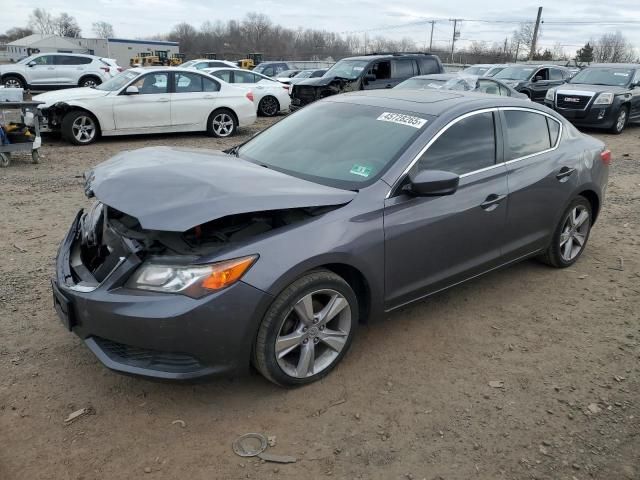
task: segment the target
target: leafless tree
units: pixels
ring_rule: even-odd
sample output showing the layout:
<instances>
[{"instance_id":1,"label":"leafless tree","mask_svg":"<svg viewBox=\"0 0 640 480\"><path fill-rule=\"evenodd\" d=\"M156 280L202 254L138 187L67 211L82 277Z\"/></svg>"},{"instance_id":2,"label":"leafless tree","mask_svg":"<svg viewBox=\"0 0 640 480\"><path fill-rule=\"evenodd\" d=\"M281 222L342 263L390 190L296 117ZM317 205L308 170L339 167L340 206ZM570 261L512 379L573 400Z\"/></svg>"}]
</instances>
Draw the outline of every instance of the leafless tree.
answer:
<instances>
[{"instance_id":1,"label":"leafless tree","mask_svg":"<svg viewBox=\"0 0 640 480\"><path fill-rule=\"evenodd\" d=\"M521 23L518 29L513 32L512 40L512 44L515 44L519 46L518 50L519 54L529 54L531 49L534 31L535 26L534 23ZM538 31L538 38L541 34L541 28Z\"/></svg>"},{"instance_id":2,"label":"leafless tree","mask_svg":"<svg viewBox=\"0 0 640 480\"><path fill-rule=\"evenodd\" d=\"M47 35L54 34L56 30L55 20L54 19L49 12L41 8L37 8L30 14L29 21L29 27L38 33Z\"/></svg>"},{"instance_id":3,"label":"leafless tree","mask_svg":"<svg viewBox=\"0 0 640 480\"><path fill-rule=\"evenodd\" d=\"M99 21L92 24L92 31L97 37L102 39L113 38L115 35L113 26L109 23L104 21Z\"/></svg>"},{"instance_id":4,"label":"leafless tree","mask_svg":"<svg viewBox=\"0 0 640 480\"><path fill-rule=\"evenodd\" d=\"M609 63L630 62L634 61L637 57L632 44L619 32L603 34L599 39L590 42L593 47L593 53L594 61L603 63L605 62Z\"/></svg>"},{"instance_id":5,"label":"leafless tree","mask_svg":"<svg viewBox=\"0 0 640 480\"><path fill-rule=\"evenodd\" d=\"M29 28L14 27L6 31L4 34L0 34L0 43L6 43L23 38L32 34L33 34L33 30Z\"/></svg>"},{"instance_id":6,"label":"leafless tree","mask_svg":"<svg viewBox=\"0 0 640 480\"><path fill-rule=\"evenodd\" d=\"M81 30L75 18L67 13L63 12L59 16L54 18L54 25L55 27L54 32L59 35L66 37L77 38L81 36Z\"/></svg>"}]
</instances>

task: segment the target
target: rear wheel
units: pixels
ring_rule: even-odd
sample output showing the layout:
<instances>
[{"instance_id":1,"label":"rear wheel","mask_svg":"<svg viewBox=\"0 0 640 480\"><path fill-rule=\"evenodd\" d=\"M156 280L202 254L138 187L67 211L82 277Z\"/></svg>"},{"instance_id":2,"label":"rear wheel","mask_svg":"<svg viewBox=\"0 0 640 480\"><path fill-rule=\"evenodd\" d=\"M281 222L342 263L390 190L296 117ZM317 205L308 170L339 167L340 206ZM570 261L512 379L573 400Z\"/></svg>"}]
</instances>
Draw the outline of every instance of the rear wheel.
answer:
<instances>
[{"instance_id":1,"label":"rear wheel","mask_svg":"<svg viewBox=\"0 0 640 480\"><path fill-rule=\"evenodd\" d=\"M311 383L327 375L343 358L351 344L358 321L359 313L357 299L351 287L343 278L328 270L318 270L305 275L291 284L275 299L262 321L254 347L254 365L269 380L282 386L295 386Z\"/></svg>"},{"instance_id":2,"label":"rear wheel","mask_svg":"<svg viewBox=\"0 0 640 480\"><path fill-rule=\"evenodd\" d=\"M228 109L221 109L213 112L209 118L207 128L207 133L212 136L224 138L232 136L235 132L237 127L237 123L233 114Z\"/></svg>"},{"instance_id":3,"label":"rear wheel","mask_svg":"<svg viewBox=\"0 0 640 480\"><path fill-rule=\"evenodd\" d=\"M591 205L588 200L581 196L573 200L565 212L554 234L551 244L546 251L540 258L546 264L559 268L569 267L576 262L586 247L592 223L592 212Z\"/></svg>"},{"instance_id":4,"label":"rear wheel","mask_svg":"<svg viewBox=\"0 0 640 480\"><path fill-rule=\"evenodd\" d=\"M7 88L21 88L25 89L26 85L24 81L21 77L14 75L7 75L2 78L2 85Z\"/></svg>"},{"instance_id":5,"label":"rear wheel","mask_svg":"<svg viewBox=\"0 0 640 480\"><path fill-rule=\"evenodd\" d=\"M99 78L92 76L87 76L89 77L84 77L80 80L79 85L79 87L95 87L101 84L101 82Z\"/></svg>"},{"instance_id":6,"label":"rear wheel","mask_svg":"<svg viewBox=\"0 0 640 480\"><path fill-rule=\"evenodd\" d=\"M274 97L269 95L261 99L258 106L258 113L264 116L269 117L275 116L280 110L280 106L278 100Z\"/></svg>"},{"instance_id":7,"label":"rear wheel","mask_svg":"<svg viewBox=\"0 0 640 480\"><path fill-rule=\"evenodd\" d=\"M610 129L611 133L617 134L621 134L625 127L628 120L628 116L629 110L627 106L622 106L619 110L616 115L616 119L613 125Z\"/></svg>"},{"instance_id":8,"label":"rear wheel","mask_svg":"<svg viewBox=\"0 0 640 480\"><path fill-rule=\"evenodd\" d=\"M69 142L76 145L87 145L93 143L98 136L98 123L95 117L88 112L77 110L66 114L63 119L61 127L61 133L64 139Z\"/></svg>"}]
</instances>

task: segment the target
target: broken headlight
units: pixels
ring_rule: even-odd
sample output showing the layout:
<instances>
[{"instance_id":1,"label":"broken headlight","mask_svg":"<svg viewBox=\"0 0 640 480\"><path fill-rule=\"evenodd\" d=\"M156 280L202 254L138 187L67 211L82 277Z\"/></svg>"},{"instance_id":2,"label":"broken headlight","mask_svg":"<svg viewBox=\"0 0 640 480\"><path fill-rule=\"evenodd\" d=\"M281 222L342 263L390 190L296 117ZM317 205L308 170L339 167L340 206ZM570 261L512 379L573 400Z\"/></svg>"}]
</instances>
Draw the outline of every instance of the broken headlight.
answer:
<instances>
[{"instance_id":1,"label":"broken headlight","mask_svg":"<svg viewBox=\"0 0 640 480\"><path fill-rule=\"evenodd\" d=\"M126 284L127 288L168 293L179 293L195 298L199 298L207 294L227 287L238 281L255 262L259 256L252 255L205 265L175 265L156 263L152 261L146 262L134 272Z\"/></svg>"}]
</instances>

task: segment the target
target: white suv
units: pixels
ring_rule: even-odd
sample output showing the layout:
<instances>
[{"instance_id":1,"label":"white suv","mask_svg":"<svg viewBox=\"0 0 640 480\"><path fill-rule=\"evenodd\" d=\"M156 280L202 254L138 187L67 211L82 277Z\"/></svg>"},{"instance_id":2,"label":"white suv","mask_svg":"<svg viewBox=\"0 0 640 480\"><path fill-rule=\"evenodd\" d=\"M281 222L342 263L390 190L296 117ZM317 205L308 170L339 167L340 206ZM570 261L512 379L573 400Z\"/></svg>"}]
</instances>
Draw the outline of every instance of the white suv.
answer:
<instances>
[{"instance_id":1,"label":"white suv","mask_svg":"<svg viewBox=\"0 0 640 480\"><path fill-rule=\"evenodd\" d=\"M27 57L14 64L0 66L0 77L2 85L6 87L39 89L55 87L94 87L111 78L119 72L103 59L92 55L63 53L42 53Z\"/></svg>"}]
</instances>

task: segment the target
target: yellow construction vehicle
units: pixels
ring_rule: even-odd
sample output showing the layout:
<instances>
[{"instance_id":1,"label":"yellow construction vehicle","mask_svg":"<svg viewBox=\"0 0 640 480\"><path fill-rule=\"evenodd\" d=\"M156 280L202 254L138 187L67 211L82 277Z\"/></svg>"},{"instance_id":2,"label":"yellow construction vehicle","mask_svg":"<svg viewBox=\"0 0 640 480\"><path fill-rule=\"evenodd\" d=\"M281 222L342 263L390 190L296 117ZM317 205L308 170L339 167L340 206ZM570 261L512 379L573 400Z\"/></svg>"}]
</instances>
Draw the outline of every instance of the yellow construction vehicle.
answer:
<instances>
[{"instance_id":1,"label":"yellow construction vehicle","mask_svg":"<svg viewBox=\"0 0 640 480\"><path fill-rule=\"evenodd\" d=\"M248 53L244 59L238 60L238 65L240 68L252 70L256 66L263 61L263 53Z\"/></svg>"},{"instance_id":2,"label":"yellow construction vehicle","mask_svg":"<svg viewBox=\"0 0 640 480\"><path fill-rule=\"evenodd\" d=\"M130 66L134 67L139 66L143 67L157 65L161 65L160 61L158 56L150 54L152 52L140 52L134 57L130 59Z\"/></svg>"},{"instance_id":3,"label":"yellow construction vehicle","mask_svg":"<svg viewBox=\"0 0 640 480\"><path fill-rule=\"evenodd\" d=\"M177 53L173 53L169 58L169 65L172 66L178 66L185 62L185 54Z\"/></svg>"}]
</instances>

